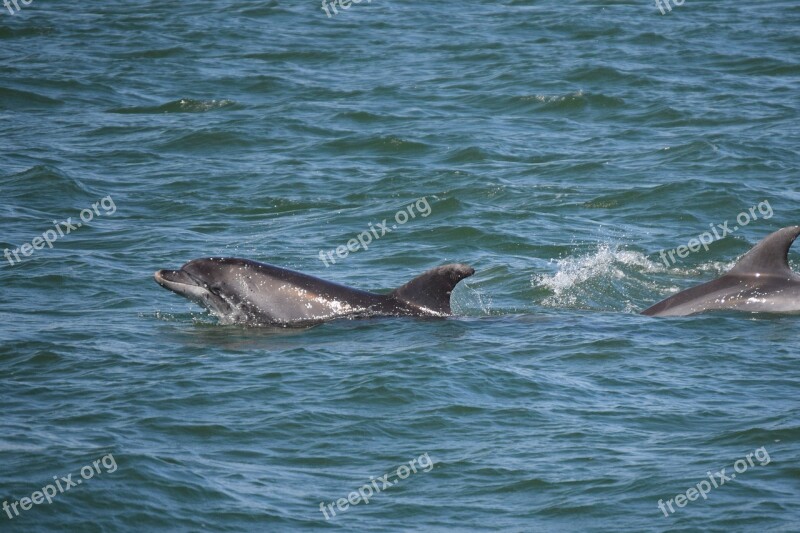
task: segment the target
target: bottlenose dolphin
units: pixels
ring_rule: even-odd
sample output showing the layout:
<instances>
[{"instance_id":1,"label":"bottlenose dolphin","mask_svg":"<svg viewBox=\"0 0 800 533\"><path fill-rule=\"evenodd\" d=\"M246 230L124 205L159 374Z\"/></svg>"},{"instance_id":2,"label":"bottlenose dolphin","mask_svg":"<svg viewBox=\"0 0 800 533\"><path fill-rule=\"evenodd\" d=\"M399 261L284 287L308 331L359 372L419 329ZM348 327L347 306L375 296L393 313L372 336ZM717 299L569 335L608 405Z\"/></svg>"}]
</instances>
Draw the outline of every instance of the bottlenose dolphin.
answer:
<instances>
[{"instance_id":1,"label":"bottlenose dolphin","mask_svg":"<svg viewBox=\"0 0 800 533\"><path fill-rule=\"evenodd\" d=\"M450 294L458 282L474 273L472 268L463 264L451 264L433 268L388 294L376 294L347 287L297 272L258 262L236 258L204 258L190 261L177 270L158 270L153 277L158 284L206 308L219 318L222 324L237 324L283 326L307 326L337 318L354 318L384 316L421 316L442 317L451 315Z\"/></svg>"},{"instance_id":2,"label":"bottlenose dolphin","mask_svg":"<svg viewBox=\"0 0 800 533\"><path fill-rule=\"evenodd\" d=\"M732 310L752 312L800 312L800 275L792 271L788 263L788 252L792 244L800 233L800 226L790 226L777 231L766 237L738 260L732 269L724 275L712 281L682 291L641 312L645 315L656 316L684 316L712 310Z\"/></svg>"}]
</instances>

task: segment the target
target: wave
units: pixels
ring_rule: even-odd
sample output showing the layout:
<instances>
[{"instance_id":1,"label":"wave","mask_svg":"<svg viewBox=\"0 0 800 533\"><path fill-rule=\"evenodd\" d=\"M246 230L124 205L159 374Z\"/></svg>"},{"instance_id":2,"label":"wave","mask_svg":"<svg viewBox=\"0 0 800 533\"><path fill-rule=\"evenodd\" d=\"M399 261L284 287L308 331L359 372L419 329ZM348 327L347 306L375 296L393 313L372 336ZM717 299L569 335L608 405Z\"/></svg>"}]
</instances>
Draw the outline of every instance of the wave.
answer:
<instances>
[{"instance_id":1,"label":"wave","mask_svg":"<svg viewBox=\"0 0 800 533\"><path fill-rule=\"evenodd\" d=\"M639 251L626 250L619 245L601 243L592 253L575 256L569 256L555 261L557 270L553 273L533 275L531 283L541 297L540 305L555 308L568 308L638 312L644 304L686 288L675 285L674 280L682 278L713 278L727 272L736 261L713 261L690 267L679 265L668 266Z\"/></svg>"},{"instance_id":2,"label":"wave","mask_svg":"<svg viewBox=\"0 0 800 533\"><path fill-rule=\"evenodd\" d=\"M6 109L14 111L27 110L45 107L52 107L62 105L63 101L51 98L34 92L14 89L6 87L0 87L0 109Z\"/></svg>"},{"instance_id":3,"label":"wave","mask_svg":"<svg viewBox=\"0 0 800 533\"><path fill-rule=\"evenodd\" d=\"M175 100L159 106L139 106L109 109L108 113L131 114L181 113L201 113L221 109L239 107L237 103L231 100L224 99L216 100L217 99L207 100L182 99Z\"/></svg>"}]
</instances>

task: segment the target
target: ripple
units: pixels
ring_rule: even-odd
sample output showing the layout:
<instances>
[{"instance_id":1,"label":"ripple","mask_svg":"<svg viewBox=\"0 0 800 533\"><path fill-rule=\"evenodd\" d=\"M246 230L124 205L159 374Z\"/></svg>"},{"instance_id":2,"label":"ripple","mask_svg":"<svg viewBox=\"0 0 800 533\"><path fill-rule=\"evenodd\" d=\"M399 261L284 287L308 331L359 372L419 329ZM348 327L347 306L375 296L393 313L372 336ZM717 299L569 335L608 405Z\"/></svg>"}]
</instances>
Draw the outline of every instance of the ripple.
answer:
<instances>
[{"instance_id":1,"label":"ripple","mask_svg":"<svg viewBox=\"0 0 800 533\"><path fill-rule=\"evenodd\" d=\"M181 99L157 106L128 107L122 108L116 108L108 110L109 113L130 114L180 113L201 113L223 109L241 109L241 106L231 100L203 100Z\"/></svg>"}]
</instances>

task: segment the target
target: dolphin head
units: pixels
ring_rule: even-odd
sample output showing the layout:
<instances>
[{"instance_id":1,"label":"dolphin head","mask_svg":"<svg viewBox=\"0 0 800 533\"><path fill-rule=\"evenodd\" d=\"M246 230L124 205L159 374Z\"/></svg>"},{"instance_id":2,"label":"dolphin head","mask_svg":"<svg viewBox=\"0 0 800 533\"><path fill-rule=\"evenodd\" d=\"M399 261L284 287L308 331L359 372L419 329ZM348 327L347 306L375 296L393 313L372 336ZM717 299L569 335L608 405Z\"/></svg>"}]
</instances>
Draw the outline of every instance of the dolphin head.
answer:
<instances>
[{"instance_id":1,"label":"dolphin head","mask_svg":"<svg viewBox=\"0 0 800 533\"><path fill-rule=\"evenodd\" d=\"M243 318L242 301L238 296L235 284L231 284L232 274L243 266L235 260L220 258L205 258L190 261L177 270L159 270L155 272L154 279L159 285L184 297L205 308L218 317L224 323L233 323Z\"/></svg>"}]
</instances>

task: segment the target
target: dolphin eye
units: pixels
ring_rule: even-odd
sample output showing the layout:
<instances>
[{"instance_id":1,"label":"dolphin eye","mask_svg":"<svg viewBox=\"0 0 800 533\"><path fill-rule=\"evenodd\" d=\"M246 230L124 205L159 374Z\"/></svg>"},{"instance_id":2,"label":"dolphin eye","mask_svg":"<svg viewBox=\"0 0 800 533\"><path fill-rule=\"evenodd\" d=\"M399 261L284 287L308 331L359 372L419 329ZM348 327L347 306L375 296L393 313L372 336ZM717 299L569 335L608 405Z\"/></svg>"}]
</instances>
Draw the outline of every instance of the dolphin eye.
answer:
<instances>
[{"instance_id":1,"label":"dolphin eye","mask_svg":"<svg viewBox=\"0 0 800 533\"><path fill-rule=\"evenodd\" d=\"M209 291L213 293L218 294L223 290L222 286L217 284L213 284L209 285L210 284L205 284L205 288Z\"/></svg>"}]
</instances>

